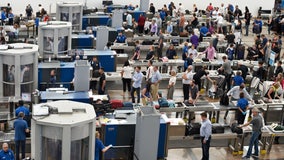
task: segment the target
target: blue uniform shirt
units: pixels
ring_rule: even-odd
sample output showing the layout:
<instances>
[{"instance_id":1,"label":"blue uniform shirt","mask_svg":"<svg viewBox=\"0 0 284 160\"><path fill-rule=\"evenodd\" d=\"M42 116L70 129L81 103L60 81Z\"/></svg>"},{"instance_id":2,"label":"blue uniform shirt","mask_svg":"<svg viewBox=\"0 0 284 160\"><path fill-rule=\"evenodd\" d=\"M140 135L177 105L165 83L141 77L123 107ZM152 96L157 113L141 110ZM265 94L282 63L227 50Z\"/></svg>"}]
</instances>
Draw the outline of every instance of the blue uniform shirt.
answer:
<instances>
[{"instance_id":1,"label":"blue uniform shirt","mask_svg":"<svg viewBox=\"0 0 284 160\"><path fill-rule=\"evenodd\" d=\"M105 147L102 142L102 141L97 138L95 140L95 160L99 160L101 158L99 157L101 152Z\"/></svg>"},{"instance_id":2,"label":"blue uniform shirt","mask_svg":"<svg viewBox=\"0 0 284 160\"><path fill-rule=\"evenodd\" d=\"M208 32L208 28L204 26L200 28L200 34L201 32L203 36L207 36L206 35Z\"/></svg>"},{"instance_id":3,"label":"blue uniform shirt","mask_svg":"<svg viewBox=\"0 0 284 160\"><path fill-rule=\"evenodd\" d=\"M12 150L8 149L6 153L4 150L1 150L0 152L0 160L14 160L14 154Z\"/></svg>"},{"instance_id":4,"label":"blue uniform shirt","mask_svg":"<svg viewBox=\"0 0 284 160\"><path fill-rule=\"evenodd\" d=\"M26 115L24 116L29 116L30 114L29 110L27 110L29 109L24 106L19 106L21 107L18 107L15 111L16 116L18 116L20 112L22 112Z\"/></svg>"},{"instance_id":5,"label":"blue uniform shirt","mask_svg":"<svg viewBox=\"0 0 284 160\"><path fill-rule=\"evenodd\" d=\"M19 118L15 120L14 123L15 135L15 139L14 139L15 141L22 140L26 140L26 129L28 129L28 125L26 121L21 118Z\"/></svg>"},{"instance_id":6,"label":"blue uniform shirt","mask_svg":"<svg viewBox=\"0 0 284 160\"><path fill-rule=\"evenodd\" d=\"M243 82L244 84L244 80L242 76L236 76L233 78L234 82L234 86L240 86Z\"/></svg>"},{"instance_id":7,"label":"blue uniform shirt","mask_svg":"<svg viewBox=\"0 0 284 160\"><path fill-rule=\"evenodd\" d=\"M237 104L238 108L239 106L244 112L246 108L249 104L247 99L243 98L242 98L238 100Z\"/></svg>"},{"instance_id":8,"label":"blue uniform shirt","mask_svg":"<svg viewBox=\"0 0 284 160\"><path fill-rule=\"evenodd\" d=\"M125 43L126 39L126 36L124 35L119 36L121 35L117 36L116 41L118 43Z\"/></svg>"}]
</instances>

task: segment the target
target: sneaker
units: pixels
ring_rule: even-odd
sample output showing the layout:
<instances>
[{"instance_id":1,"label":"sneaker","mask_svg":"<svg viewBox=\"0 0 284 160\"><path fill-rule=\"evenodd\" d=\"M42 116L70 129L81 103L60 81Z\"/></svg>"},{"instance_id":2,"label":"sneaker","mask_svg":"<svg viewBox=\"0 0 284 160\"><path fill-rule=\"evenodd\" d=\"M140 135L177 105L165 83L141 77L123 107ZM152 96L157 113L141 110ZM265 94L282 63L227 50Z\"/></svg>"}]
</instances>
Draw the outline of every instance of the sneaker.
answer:
<instances>
[{"instance_id":1,"label":"sneaker","mask_svg":"<svg viewBox=\"0 0 284 160\"><path fill-rule=\"evenodd\" d=\"M252 154L253 159L254 158L258 158L259 156L255 154Z\"/></svg>"},{"instance_id":2,"label":"sneaker","mask_svg":"<svg viewBox=\"0 0 284 160\"><path fill-rule=\"evenodd\" d=\"M246 156L244 156L243 155L242 160L249 160L250 158Z\"/></svg>"}]
</instances>

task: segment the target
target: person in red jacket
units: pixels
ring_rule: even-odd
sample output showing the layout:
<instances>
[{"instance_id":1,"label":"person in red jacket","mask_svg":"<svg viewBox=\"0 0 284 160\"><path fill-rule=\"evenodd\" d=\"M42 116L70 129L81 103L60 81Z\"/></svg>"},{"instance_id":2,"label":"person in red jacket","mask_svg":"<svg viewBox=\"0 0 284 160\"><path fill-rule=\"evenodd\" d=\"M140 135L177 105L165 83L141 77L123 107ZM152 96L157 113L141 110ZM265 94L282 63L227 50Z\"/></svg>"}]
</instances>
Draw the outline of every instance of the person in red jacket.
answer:
<instances>
[{"instance_id":1,"label":"person in red jacket","mask_svg":"<svg viewBox=\"0 0 284 160\"><path fill-rule=\"evenodd\" d=\"M142 14L140 14L140 16L138 20L138 27L139 33L143 33L144 29L145 20L146 20L145 16Z\"/></svg>"}]
</instances>

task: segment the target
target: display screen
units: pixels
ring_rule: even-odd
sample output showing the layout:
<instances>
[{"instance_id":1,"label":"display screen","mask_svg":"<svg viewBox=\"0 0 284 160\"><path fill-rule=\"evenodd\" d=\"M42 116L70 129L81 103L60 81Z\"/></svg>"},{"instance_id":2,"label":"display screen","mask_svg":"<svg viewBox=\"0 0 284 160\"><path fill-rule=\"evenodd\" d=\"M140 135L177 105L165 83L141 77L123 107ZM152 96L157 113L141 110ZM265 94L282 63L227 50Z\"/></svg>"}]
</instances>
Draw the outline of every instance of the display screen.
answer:
<instances>
[{"instance_id":1,"label":"display screen","mask_svg":"<svg viewBox=\"0 0 284 160\"><path fill-rule=\"evenodd\" d=\"M53 54L54 52L54 38L52 37L44 37L43 40L43 47L44 53L46 53L49 54L47 53Z\"/></svg>"}]
</instances>

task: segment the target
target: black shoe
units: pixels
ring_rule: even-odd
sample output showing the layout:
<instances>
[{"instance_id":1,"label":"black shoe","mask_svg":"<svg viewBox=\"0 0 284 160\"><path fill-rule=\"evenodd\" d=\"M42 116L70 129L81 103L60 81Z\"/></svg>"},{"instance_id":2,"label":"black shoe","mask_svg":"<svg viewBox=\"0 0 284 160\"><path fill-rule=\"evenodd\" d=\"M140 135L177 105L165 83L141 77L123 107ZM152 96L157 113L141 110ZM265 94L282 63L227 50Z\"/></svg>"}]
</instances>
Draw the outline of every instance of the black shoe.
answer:
<instances>
[{"instance_id":1,"label":"black shoe","mask_svg":"<svg viewBox=\"0 0 284 160\"><path fill-rule=\"evenodd\" d=\"M259 158L259 156L255 154L252 154L252 157L255 158Z\"/></svg>"}]
</instances>

